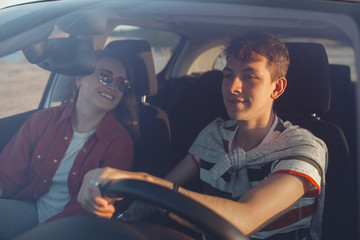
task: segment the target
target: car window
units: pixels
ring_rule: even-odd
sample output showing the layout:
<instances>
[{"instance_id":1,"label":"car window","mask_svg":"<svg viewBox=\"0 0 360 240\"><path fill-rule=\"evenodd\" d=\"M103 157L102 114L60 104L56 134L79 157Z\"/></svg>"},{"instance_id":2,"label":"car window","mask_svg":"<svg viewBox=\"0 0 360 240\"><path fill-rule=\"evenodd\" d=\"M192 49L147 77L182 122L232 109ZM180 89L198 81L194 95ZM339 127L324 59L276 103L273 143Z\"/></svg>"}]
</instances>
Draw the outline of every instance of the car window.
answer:
<instances>
[{"instance_id":1,"label":"car window","mask_svg":"<svg viewBox=\"0 0 360 240\"><path fill-rule=\"evenodd\" d=\"M221 70L224 68L226 61L225 63L222 59L221 61L222 56L222 52L225 46L221 45L219 46L213 47L203 52L194 60L189 69L187 73L189 75L193 75L198 73L202 73L207 71L216 69Z\"/></svg>"},{"instance_id":2,"label":"car window","mask_svg":"<svg viewBox=\"0 0 360 240\"><path fill-rule=\"evenodd\" d=\"M152 48L156 73L158 73L164 68L171 56L174 50L180 42L180 36L176 34L169 32L155 29L138 27L136 26L120 25L114 28L114 29L107 39L106 44L110 42L115 40L130 39L141 39L149 41Z\"/></svg>"},{"instance_id":3,"label":"car window","mask_svg":"<svg viewBox=\"0 0 360 240\"><path fill-rule=\"evenodd\" d=\"M6 117L38 108L39 104L49 76L49 72L33 64L28 63L21 52L15 52L13 54L0 58L0 82L1 86L0 91L0 118Z\"/></svg>"}]
</instances>

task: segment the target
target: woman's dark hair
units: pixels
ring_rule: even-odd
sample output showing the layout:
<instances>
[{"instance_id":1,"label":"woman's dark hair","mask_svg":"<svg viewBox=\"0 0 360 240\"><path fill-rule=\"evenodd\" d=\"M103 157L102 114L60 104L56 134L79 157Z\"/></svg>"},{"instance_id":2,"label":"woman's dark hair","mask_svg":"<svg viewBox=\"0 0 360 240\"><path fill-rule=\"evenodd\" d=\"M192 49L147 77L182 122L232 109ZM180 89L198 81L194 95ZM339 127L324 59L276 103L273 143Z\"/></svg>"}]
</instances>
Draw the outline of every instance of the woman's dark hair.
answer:
<instances>
[{"instance_id":1,"label":"woman's dark hair","mask_svg":"<svg viewBox=\"0 0 360 240\"><path fill-rule=\"evenodd\" d=\"M242 36L232 39L227 47L225 48L224 53L227 60L231 57L237 58L245 62L254 61L252 53L255 53L268 59L267 67L268 67L273 81L281 77L285 77L288 69L289 63L289 54L285 44L270 34L262 32L251 31L243 34Z\"/></svg>"}]
</instances>

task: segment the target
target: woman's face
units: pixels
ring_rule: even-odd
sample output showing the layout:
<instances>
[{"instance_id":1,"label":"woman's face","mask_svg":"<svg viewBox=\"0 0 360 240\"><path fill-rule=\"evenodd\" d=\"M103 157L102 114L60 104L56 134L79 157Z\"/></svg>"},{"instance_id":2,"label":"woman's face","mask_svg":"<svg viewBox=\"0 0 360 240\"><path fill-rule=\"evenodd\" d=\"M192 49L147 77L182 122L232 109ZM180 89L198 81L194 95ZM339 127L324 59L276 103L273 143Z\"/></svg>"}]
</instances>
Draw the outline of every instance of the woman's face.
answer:
<instances>
[{"instance_id":1,"label":"woman's face","mask_svg":"<svg viewBox=\"0 0 360 240\"><path fill-rule=\"evenodd\" d=\"M114 59L109 57L105 57L97 61L96 70L92 75L81 77L76 80L76 84L79 90L77 104L83 108L88 108L92 110L99 111L109 111L114 109L118 104L121 100L125 89L124 84L127 78L125 69L122 63ZM102 81L99 79L102 78Z\"/></svg>"}]
</instances>

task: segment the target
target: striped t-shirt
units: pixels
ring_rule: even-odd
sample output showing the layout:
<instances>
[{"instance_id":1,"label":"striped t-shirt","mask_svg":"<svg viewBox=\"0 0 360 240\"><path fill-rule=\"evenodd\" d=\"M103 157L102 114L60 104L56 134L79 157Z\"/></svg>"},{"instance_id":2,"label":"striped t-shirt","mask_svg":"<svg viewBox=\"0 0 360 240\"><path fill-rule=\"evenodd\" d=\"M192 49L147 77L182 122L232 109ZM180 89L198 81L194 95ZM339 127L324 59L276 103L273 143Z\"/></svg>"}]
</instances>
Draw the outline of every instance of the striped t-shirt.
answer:
<instances>
[{"instance_id":1,"label":"striped t-shirt","mask_svg":"<svg viewBox=\"0 0 360 240\"><path fill-rule=\"evenodd\" d=\"M247 173L251 188L268 178L273 174L280 173L286 173L305 177L313 183L314 187L305 194L294 206L288 213L279 218L251 236L252 238L265 239L274 235L292 232L299 229L309 229L311 224L312 217L315 210L316 201L321 189L321 171L316 163L309 159L304 157L293 157L285 159L280 159L270 162L255 165L247 166ZM241 177L238 171L230 169L215 181L211 176L209 171L215 164L200 158L190 148L189 152L200 166L200 177L203 183L205 193L234 200L237 200L242 196L237 193L242 192ZM283 122L276 116L275 120L271 128L261 143L256 147L270 143L276 139L287 127L292 126L290 122ZM234 126L219 128L220 134L223 144L224 149L227 153L231 152L232 144L238 128L237 122L233 120Z\"/></svg>"}]
</instances>

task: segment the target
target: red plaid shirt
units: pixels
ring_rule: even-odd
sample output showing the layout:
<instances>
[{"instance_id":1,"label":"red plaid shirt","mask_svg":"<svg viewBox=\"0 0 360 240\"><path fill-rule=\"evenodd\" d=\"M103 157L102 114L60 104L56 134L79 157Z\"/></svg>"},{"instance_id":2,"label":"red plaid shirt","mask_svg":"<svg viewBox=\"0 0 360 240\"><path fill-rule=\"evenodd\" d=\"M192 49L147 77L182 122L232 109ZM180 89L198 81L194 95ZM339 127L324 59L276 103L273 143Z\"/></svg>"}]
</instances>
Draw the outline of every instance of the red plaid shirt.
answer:
<instances>
[{"instance_id":1,"label":"red plaid shirt","mask_svg":"<svg viewBox=\"0 0 360 240\"><path fill-rule=\"evenodd\" d=\"M72 121L75 103L67 106L55 107L39 111L31 116L24 124L19 131L12 139L0 155L0 185L3 190L3 198L8 198L29 201L35 201L46 192L59 165L68 147L73 134ZM68 187L71 198L62 212L49 219L51 220L74 215L81 215L86 213L77 202L77 195L82 183L84 175L90 170L95 168L107 166L125 170L130 170L132 166L133 152L133 144L130 136L120 123L116 120L112 112L109 112L95 132L90 136L76 157L68 177Z\"/></svg>"}]
</instances>

